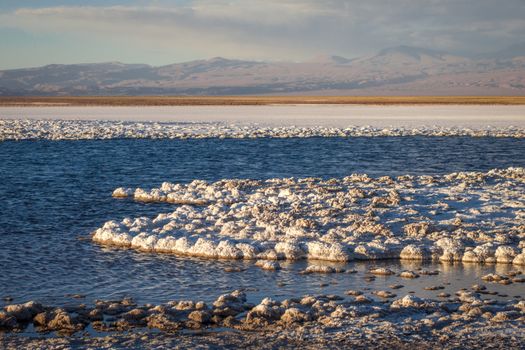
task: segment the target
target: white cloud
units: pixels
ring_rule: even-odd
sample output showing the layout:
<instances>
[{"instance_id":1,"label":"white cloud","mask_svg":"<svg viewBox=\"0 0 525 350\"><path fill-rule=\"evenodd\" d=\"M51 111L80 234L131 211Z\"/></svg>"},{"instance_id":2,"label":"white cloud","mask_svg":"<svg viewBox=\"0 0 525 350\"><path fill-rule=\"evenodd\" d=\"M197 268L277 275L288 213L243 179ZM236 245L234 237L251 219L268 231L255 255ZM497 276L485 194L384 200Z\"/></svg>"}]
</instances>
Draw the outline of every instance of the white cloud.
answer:
<instances>
[{"instance_id":1,"label":"white cloud","mask_svg":"<svg viewBox=\"0 0 525 350\"><path fill-rule=\"evenodd\" d=\"M102 40L121 40L140 49L159 50L168 52L176 48L179 52L183 50L190 56L202 57L219 56L264 59L300 59L320 53L332 53L353 56L373 51L384 47L404 44L429 47L446 50L468 52L491 51L520 40L525 35L525 9L521 0L507 0L505 8L490 0L369 0L365 1L307 0L302 1L282 0L251 1L247 0L197 0L184 5L174 5L156 1L157 6L118 6L102 7L88 6L70 7L20 8L11 13L0 15L0 23L5 26L38 32L63 33L96 37Z\"/></svg>"}]
</instances>

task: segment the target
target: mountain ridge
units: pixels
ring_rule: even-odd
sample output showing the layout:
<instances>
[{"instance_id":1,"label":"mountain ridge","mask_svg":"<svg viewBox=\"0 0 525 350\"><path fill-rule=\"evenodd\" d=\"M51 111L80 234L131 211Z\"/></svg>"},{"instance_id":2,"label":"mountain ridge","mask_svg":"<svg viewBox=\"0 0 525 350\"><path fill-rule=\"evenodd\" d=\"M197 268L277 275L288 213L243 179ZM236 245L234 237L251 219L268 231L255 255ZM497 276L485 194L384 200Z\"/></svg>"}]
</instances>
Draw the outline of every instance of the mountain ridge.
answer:
<instances>
[{"instance_id":1,"label":"mountain ridge","mask_svg":"<svg viewBox=\"0 0 525 350\"><path fill-rule=\"evenodd\" d=\"M139 63L129 64L116 61L110 62L71 64L52 64L44 66L0 71L0 96L127 95L224 95L325 93L332 94L339 92L362 94L378 92L392 94L439 93L467 94L471 91L477 94L525 94L525 60L521 55L521 46L501 51L500 55L475 59L459 56L436 50L402 45L384 49L371 56L351 58L334 55L321 55L305 62L271 62L235 59L221 57L157 66Z\"/></svg>"}]
</instances>

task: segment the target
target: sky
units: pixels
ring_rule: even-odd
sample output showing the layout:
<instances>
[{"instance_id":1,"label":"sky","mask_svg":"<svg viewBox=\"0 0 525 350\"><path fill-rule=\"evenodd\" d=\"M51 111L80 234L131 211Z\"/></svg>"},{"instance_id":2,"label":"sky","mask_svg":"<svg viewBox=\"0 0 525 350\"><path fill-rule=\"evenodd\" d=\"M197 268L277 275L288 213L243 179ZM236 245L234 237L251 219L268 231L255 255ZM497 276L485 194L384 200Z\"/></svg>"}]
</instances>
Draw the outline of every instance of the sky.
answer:
<instances>
[{"instance_id":1,"label":"sky","mask_svg":"<svg viewBox=\"0 0 525 350\"><path fill-rule=\"evenodd\" d=\"M333 54L350 58L369 55L383 48L405 45L429 48L469 56L501 50L511 45L525 43L525 0L233 0L183 0L135 1L103 0L81 1L40 0L36 1L14 0L0 0L0 70L58 63L121 62L160 65L219 56L229 58L280 61L304 61L319 55Z\"/></svg>"}]
</instances>

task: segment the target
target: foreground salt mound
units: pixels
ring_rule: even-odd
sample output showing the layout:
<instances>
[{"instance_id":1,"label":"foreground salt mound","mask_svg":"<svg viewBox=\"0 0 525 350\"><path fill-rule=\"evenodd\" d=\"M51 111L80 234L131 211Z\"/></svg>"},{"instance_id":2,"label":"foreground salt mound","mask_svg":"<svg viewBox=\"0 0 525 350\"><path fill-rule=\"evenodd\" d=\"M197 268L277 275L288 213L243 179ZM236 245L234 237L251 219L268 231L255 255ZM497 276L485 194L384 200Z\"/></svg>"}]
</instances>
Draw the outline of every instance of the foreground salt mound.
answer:
<instances>
[{"instance_id":1,"label":"foreground salt mound","mask_svg":"<svg viewBox=\"0 0 525 350\"><path fill-rule=\"evenodd\" d=\"M335 137L382 136L439 136L510 137L521 138L525 137L525 129L513 126L503 127L470 128L462 127L425 126L412 128L408 127L396 127L350 126L343 128L321 126L307 127L285 126L272 127L255 124L232 124L221 122L141 122L119 121L89 120L42 120L0 119L0 141L15 140L74 140L97 139L177 139L200 138L244 138Z\"/></svg>"},{"instance_id":2,"label":"foreground salt mound","mask_svg":"<svg viewBox=\"0 0 525 350\"><path fill-rule=\"evenodd\" d=\"M467 263L499 263L525 265L525 168L509 168L480 172L462 172L439 176L408 176L372 178L366 175L352 175L343 178L324 180L318 178L253 180L221 180L213 183L197 180L187 184L163 183L161 187L150 190L121 188L115 190L114 197L132 197L137 201L179 203L174 212L160 214L154 219L143 217L107 222L93 233L93 240L98 243L132 248L137 250L221 259L288 260L311 259L331 261L368 260L394 258L417 260L463 261Z\"/></svg>"},{"instance_id":3,"label":"foreground salt mound","mask_svg":"<svg viewBox=\"0 0 525 350\"><path fill-rule=\"evenodd\" d=\"M525 304L523 300L511 300L500 302L490 299L484 299L482 294L461 290L456 293L457 297L444 301L420 298L413 295L406 295L396 299L395 294L387 291L373 291L374 298L357 293L346 298L336 295L307 295L280 301L267 297L255 305L248 302L246 294L239 289L222 295L209 305L202 301L184 300L175 300L159 305L139 305L129 298L107 301L97 300L94 306L71 304L64 308L43 305L33 301L23 304L11 304L0 310L0 332L19 332L32 324L36 332L46 333L56 331L64 335L71 335L88 327L99 332L131 331L145 327L164 332L171 332L207 328L212 329L227 328L245 331L277 330L279 334L286 329L295 329L301 333L309 330L321 330L321 334L330 334L337 328L345 331L345 335L352 334L354 327L361 337L365 328L368 334L380 334L384 332L394 337L405 336L410 333L427 335L428 330L444 334L467 330L480 333L488 330L491 325L500 324L503 329L512 331L513 336L524 337Z\"/></svg>"}]
</instances>

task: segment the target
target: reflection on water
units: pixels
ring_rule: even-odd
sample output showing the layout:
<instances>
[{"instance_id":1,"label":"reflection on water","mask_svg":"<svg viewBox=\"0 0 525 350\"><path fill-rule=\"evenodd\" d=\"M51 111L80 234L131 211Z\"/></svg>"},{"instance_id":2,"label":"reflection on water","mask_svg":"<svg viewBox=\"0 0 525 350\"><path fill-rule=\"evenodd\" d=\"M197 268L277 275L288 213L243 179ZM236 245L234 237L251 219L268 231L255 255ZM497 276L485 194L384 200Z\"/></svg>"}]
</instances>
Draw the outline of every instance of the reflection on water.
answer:
<instances>
[{"instance_id":1,"label":"reflection on water","mask_svg":"<svg viewBox=\"0 0 525 350\"><path fill-rule=\"evenodd\" d=\"M118 186L158 186L162 181L185 182L197 179L216 180L222 178L262 178L292 176L340 177L356 172L374 175L437 174L465 170L485 171L493 167L525 166L525 142L518 139L464 138L369 138L347 139L339 138L231 140L130 140L55 142L0 142L0 196L2 203L0 214L0 297L11 294L17 302L35 298L45 302L63 303L67 293L85 294L91 299L131 295L141 302L164 302L168 300L184 298L212 300L219 294L238 288L252 288L249 297L255 300L263 296L283 298L295 295L326 293L342 294L349 289L386 288L391 284L402 284L407 286L395 293L402 295L415 290L419 296L434 296L441 291L426 291L421 288L443 283L448 294L480 282L479 275L494 272L503 273L513 267L504 265L484 266L470 264L422 266L415 262L410 263L394 261L346 264L344 268L358 270L357 274L311 275L298 275L307 262L283 263L283 271L269 272L254 267L252 262L234 261L209 261L102 248L86 239L88 234L107 220L140 215L151 216L174 209L171 205L138 203L111 199L111 191ZM368 283L364 278L369 268L377 265L387 265L394 270L423 268L441 270L440 274L407 281L392 277L379 277ZM488 283L489 289L511 295L520 294L520 285L503 286ZM245 268L242 272L227 273L223 269L232 265Z\"/></svg>"}]
</instances>

